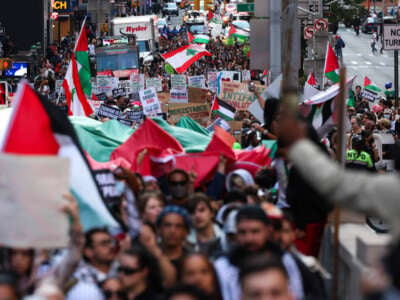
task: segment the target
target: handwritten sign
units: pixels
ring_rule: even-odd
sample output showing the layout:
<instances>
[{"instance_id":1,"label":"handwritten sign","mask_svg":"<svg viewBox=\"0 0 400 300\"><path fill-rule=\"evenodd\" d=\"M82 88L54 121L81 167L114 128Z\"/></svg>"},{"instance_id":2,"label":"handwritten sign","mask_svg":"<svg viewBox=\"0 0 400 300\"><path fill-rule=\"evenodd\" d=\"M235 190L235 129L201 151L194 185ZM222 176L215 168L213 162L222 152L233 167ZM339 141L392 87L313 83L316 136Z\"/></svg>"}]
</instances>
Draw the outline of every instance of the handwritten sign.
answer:
<instances>
[{"instance_id":1,"label":"handwritten sign","mask_svg":"<svg viewBox=\"0 0 400 300\"><path fill-rule=\"evenodd\" d=\"M170 104L168 110L169 116L170 116L169 120L174 124L178 122L182 116L187 116L191 118L203 126L206 126L209 118L209 113L210 107L206 104Z\"/></svg>"},{"instance_id":2,"label":"handwritten sign","mask_svg":"<svg viewBox=\"0 0 400 300\"><path fill-rule=\"evenodd\" d=\"M206 89L190 87L188 88L188 92L189 102L192 103L207 103L208 90Z\"/></svg>"},{"instance_id":3,"label":"handwritten sign","mask_svg":"<svg viewBox=\"0 0 400 300\"><path fill-rule=\"evenodd\" d=\"M232 92L225 91L220 94L220 98L224 100L234 107L238 110L242 110L247 111L249 107L254 101L254 96L252 93Z\"/></svg>"},{"instance_id":4,"label":"handwritten sign","mask_svg":"<svg viewBox=\"0 0 400 300\"><path fill-rule=\"evenodd\" d=\"M188 103L188 93L186 89L185 90L181 89L171 89L170 94L170 103Z\"/></svg>"},{"instance_id":5,"label":"handwritten sign","mask_svg":"<svg viewBox=\"0 0 400 300\"><path fill-rule=\"evenodd\" d=\"M178 74L174 74L172 75L171 76L171 88L178 89L186 89L187 85L186 84L186 75Z\"/></svg>"},{"instance_id":6,"label":"handwritten sign","mask_svg":"<svg viewBox=\"0 0 400 300\"><path fill-rule=\"evenodd\" d=\"M144 75L142 74L131 74L130 77L132 92L138 92L142 90L144 90Z\"/></svg>"},{"instance_id":7,"label":"handwritten sign","mask_svg":"<svg viewBox=\"0 0 400 300\"><path fill-rule=\"evenodd\" d=\"M118 85L118 89L124 88L126 94L130 94L132 92L131 81L129 80L119 80Z\"/></svg>"},{"instance_id":8,"label":"handwritten sign","mask_svg":"<svg viewBox=\"0 0 400 300\"><path fill-rule=\"evenodd\" d=\"M220 97L222 97L222 94L226 92L232 93L235 92L248 92L248 86L246 83L234 82L229 82L223 81L221 82L220 93Z\"/></svg>"},{"instance_id":9,"label":"handwritten sign","mask_svg":"<svg viewBox=\"0 0 400 300\"><path fill-rule=\"evenodd\" d=\"M160 78L156 77L151 77L153 78L147 78L146 81L146 89L153 88L158 92L162 92L162 80Z\"/></svg>"},{"instance_id":10,"label":"handwritten sign","mask_svg":"<svg viewBox=\"0 0 400 300\"><path fill-rule=\"evenodd\" d=\"M192 76L188 77L189 86L191 87L204 88L205 86L205 79L204 75L200 75L198 76Z\"/></svg>"},{"instance_id":11,"label":"handwritten sign","mask_svg":"<svg viewBox=\"0 0 400 300\"><path fill-rule=\"evenodd\" d=\"M150 88L150 89L143 90L139 92L141 103L142 101L143 111L146 116L156 116L157 114L162 112L161 106L158 100L156 90L155 92L154 88Z\"/></svg>"},{"instance_id":12,"label":"handwritten sign","mask_svg":"<svg viewBox=\"0 0 400 300\"><path fill-rule=\"evenodd\" d=\"M211 91L216 92L218 85L218 79L217 72L208 72L207 75L207 83L208 89L213 90Z\"/></svg>"}]
</instances>

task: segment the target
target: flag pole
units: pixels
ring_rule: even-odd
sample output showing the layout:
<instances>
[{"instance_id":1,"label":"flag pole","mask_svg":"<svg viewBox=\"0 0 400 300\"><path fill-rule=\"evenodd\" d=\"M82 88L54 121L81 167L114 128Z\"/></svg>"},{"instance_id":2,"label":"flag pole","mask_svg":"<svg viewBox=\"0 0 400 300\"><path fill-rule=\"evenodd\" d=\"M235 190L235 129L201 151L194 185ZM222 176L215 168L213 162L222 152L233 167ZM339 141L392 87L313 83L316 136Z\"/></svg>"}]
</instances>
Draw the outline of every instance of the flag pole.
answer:
<instances>
[{"instance_id":1,"label":"flag pole","mask_svg":"<svg viewBox=\"0 0 400 300\"><path fill-rule=\"evenodd\" d=\"M338 133L337 137L338 141L338 147L337 160L342 167L344 166L345 154L345 109L346 87L346 68L342 67L340 70L340 90L338 99L336 105L336 109L338 113ZM332 296L332 300L338 300L339 278L339 235L340 227L339 229L340 221L340 208L336 206L333 213L334 221L334 233L333 256L333 273Z\"/></svg>"},{"instance_id":2,"label":"flag pole","mask_svg":"<svg viewBox=\"0 0 400 300\"><path fill-rule=\"evenodd\" d=\"M328 39L326 49L325 60L323 69L322 80L322 84L320 88L322 92L323 88L324 90L325 82L326 78L325 73L327 61L328 51L329 44L329 40Z\"/></svg>"}]
</instances>

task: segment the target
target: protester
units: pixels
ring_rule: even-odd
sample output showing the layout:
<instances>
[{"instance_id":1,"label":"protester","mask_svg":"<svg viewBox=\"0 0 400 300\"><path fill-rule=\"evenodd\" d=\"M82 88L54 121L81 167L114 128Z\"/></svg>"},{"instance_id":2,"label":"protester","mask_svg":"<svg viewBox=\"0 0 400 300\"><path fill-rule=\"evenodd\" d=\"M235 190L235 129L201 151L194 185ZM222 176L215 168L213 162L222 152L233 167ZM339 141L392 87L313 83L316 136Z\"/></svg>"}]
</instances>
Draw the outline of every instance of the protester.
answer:
<instances>
[{"instance_id":1,"label":"protester","mask_svg":"<svg viewBox=\"0 0 400 300\"><path fill-rule=\"evenodd\" d=\"M101 283L101 287L104 297L104 299L109 300L124 300L128 299L125 291L123 287L123 284L121 278L114 276L116 277L110 277L106 279Z\"/></svg>"},{"instance_id":2,"label":"protester","mask_svg":"<svg viewBox=\"0 0 400 300\"><path fill-rule=\"evenodd\" d=\"M138 201L138 209L142 220L151 224L155 225L158 217L165 205L162 193L156 192L145 192L139 196Z\"/></svg>"}]
</instances>

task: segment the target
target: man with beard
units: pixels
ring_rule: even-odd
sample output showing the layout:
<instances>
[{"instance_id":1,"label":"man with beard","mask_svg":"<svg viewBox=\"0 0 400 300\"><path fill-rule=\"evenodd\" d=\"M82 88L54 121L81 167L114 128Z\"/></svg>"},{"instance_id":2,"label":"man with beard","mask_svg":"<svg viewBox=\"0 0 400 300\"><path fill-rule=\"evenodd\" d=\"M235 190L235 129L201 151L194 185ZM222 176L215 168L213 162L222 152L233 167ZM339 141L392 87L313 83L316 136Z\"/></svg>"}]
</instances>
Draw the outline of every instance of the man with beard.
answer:
<instances>
[{"instance_id":1,"label":"man with beard","mask_svg":"<svg viewBox=\"0 0 400 300\"><path fill-rule=\"evenodd\" d=\"M266 214L260 207L253 205L246 205L241 208L236 216L237 236L236 235L237 246L227 256L223 256L217 259L214 264L219 280L223 297L224 300L237 300L241 299L241 292L239 280L239 270L243 261L247 258L258 254L273 255L280 257L289 275L289 284L291 292L295 295L295 299L302 299L304 296L301 275L296 263L291 256L284 253L279 246L272 242L273 230L271 223Z\"/></svg>"},{"instance_id":2,"label":"man with beard","mask_svg":"<svg viewBox=\"0 0 400 300\"><path fill-rule=\"evenodd\" d=\"M66 299L70 300L73 299L101 299L101 291L99 287L100 283L107 278L107 277L112 271L112 265L116 257L115 241L106 228L95 228L88 231L85 235L85 243L83 251L84 260L81 263L73 277L79 281L71 290L68 294Z\"/></svg>"}]
</instances>

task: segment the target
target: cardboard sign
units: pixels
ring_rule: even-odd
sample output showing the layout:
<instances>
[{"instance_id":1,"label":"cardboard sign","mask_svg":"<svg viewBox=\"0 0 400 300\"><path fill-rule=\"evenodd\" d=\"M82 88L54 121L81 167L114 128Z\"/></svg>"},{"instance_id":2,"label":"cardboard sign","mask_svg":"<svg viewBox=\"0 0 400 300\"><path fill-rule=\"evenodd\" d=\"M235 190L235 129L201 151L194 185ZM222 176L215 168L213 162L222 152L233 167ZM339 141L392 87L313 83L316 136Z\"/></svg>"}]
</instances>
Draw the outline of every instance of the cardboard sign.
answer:
<instances>
[{"instance_id":1,"label":"cardboard sign","mask_svg":"<svg viewBox=\"0 0 400 300\"><path fill-rule=\"evenodd\" d=\"M112 119L117 119L119 118L121 114L121 110L117 108L112 107L107 105L101 104L100 108L98 110L97 115L101 117Z\"/></svg>"},{"instance_id":2,"label":"cardboard sign","mask_svg":"<svg viewBox=\"0 0 400 300\"><path fill-rule=\"evenodd\" d=\"M190 87L205 88L205 77L204 75L200 75L198 76L192 76L188 77L189 88Z\"/></svg>"},{"instance_id":3,"label":"cardboard sign","mask_svg":"<svg viewBox=\"0 0 400 300\"><path fill-rule=\"evenodd\" d=\"M249 107L255 100L254 95L251 93L232 92L228 92L226 91L222 93L221 92L220 98L227 102L238 110L242 110L247 111Z\"/></svg>"},{"instance_id":4,"label":"cardboard sign","mask_svg":"<svg viewBox=\"0 0 400 300\"><path fill-rule=\"evenodd\" d=\"M141 120L142 122L144 116L143 111L139 110L141 111L126 111L126 113L125 113L129 120L130 120L137 123L141 123Z\"/></svg>"},{"instance_id":5,"label":"cardboard sign","mask_svg":"<svg viewBox=\"0 0 400 300\"><path fill-rule=\"evenodd\" d=\"M186 75L178 74L172 74L171 77L171 88L178 89L186 89L187 85L186 84Z\"/></svg>"},{"instance_id":6,"label":"cardboard sign","mask_svg":"<svg viewBox=\"0 0 400 300\"><path fill-rule=\"evenodd\" d=\"M126 96L125 88L117 88L119 89L114 89L112 90L112 94L113 98L124 97Z\"/></svg>"},{"instance_id":7,"label":"cardboard sign","mask_svg":"<svg viewBox=\"0 0 400 300\"><path fill-rule=\"evenodd\" d=\"M111 96L112 94L112 89L114 88L113 81L113 77L106 75L98 75L96 76L97 86L97 92L100 93L104 93L108 96Z\"/></svg>"},{"instance_id":8,"label":"cardboard sign","mask_svg":"<svg viewBox=\"0 0 400 300\"><path fill-rule=\"evenodd\" d=\"M228 121L229 126L230 125L232 132L232 134L239 143L241 140L241 134L243 125L243 121Z\"/></svg>"},{"instance_id":9,"label":"cardboard sign","mask_svg":"<svg viewBox=\"0 0 400 300\"><path fill-rule=\"evenodd\" d=\"M168 108L169 120L174 124L178 122L182 116L187 116L191 118L203 126L206 126L209 119L209 113L210 107L206 104L170 104Z\"/></svg>"},{"instance_id":10,"label":"cardboard sign","mask_svg":"<svg viewBox=\"0 0 400 300\"><path fill-rule=\"evenodd\" d=\"M103 92L104 93L100 93L95 95L99 102L100 101L107 101L108 99L107 94Z\"/></svg>"},{"instance_id":11,"label":"cardboard sign","mask_svg":"<svg viewBox=\"0 0 400 300\"><path fill-rule=\"evenodd\" d=\"M94 177L100 189L102 196L105 201L107 207L111 210L115 210L115 208L119 207L121 203L121 196L122 196L121 192L117 189L116 185L116 181L113 173L108 169L102 169L98 170L93 170Z\"/></svg>"},{"instance_id":12,"label":"cardboard sign","mask_svg":"<svg viewBox=\"0 0 400 300\"><path fill-rule=\"evenodd\" d=\"M188 88L188 92L189 102L192 103L207 103L207 95L209 91L206 89L190 87Z\"/></svg>"},{"instance_id":13,"label":"cardboard sign","mask_svg":"<svg viewBox=\"0 0 400 300\"><path fill-rule=\"evenodd\" d=\"M170 103L188 103L188 93L186 89L171 89L170 92Z\"/></svg>"},{"instance_id":14,"label":"cardboard sign","mask_svg":"<svg viewBox=\"0 0 400 300\"><path fill-rule=\"evenodd\" d=\"M220 85L220 92L219 96L220 98L222 94L226 92L232 93L237 92L243 93L244 92L248 93L248 84L244 83L236 82L232 82L222 81Z\"/></svg>"},{"instance_id":15,"label":"cardboard sign","mask_svg":"<svg viewBox=\"0 0 400 300\"><path fill-rule=\"evenodd\" d=\"M367 89L364 89L361 94L361 98L367 99L368 101L373 102L374 102L378 95L379 94L375 92Z\"/></svg>"},{"instance_id":16,"label":"cardboard sign","mask_svg":"<svg viewBox=\"0 0 400 300\"><path fill-rule=\"evenodd\" d=\"M142 74L131 74L130 77L132 92L138 92L142 90L144 90L144 75Z\"/></svg>"},{"instance_id":17,"label":"cardboard sign","mask_svg":"<svg viewBox=\"0 0 400 300\"><path fill-rule=\"evenodd\" d=\"M157 114L162 112L161 106L159 102L157 97L157 93L155 92L154 88L150 88L150 89L143 90L139 92L141 103L142 101L143 111L146 116L156 116Z\"/></svg>"},{"instance_id":18,"label":"cardboard sign","mask_svg":"<svg viewBox=\"0 0 400 300\"><path fill-rule=\"evenodd\" d=\"M207 75L207 83L208 89L213 90L211 91L215 92L217 91L218 83L218 79L217 72L208 72Z\"/></svg>"},{"instance_id":19,"label":"cardboard sign","mask_svg":"<svg viewBox=\"0 0 400 300\"><path fill-rule=\"evenodd\" d=\"M153 88L158 92L162 92L162 80L160 78L156 77L151 77L153 78L147 78L146 81L146 89Z\"/></svg>"}]
</instances>

